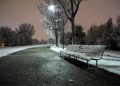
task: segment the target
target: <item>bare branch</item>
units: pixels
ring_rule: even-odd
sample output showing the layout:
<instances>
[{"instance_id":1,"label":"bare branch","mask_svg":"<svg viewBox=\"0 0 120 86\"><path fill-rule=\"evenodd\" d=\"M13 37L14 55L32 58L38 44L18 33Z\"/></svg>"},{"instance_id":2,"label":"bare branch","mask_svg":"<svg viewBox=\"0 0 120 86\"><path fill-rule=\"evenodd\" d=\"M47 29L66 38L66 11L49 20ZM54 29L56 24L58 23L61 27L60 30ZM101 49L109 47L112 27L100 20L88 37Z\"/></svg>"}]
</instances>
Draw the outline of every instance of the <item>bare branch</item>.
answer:
<instances>
[{"instance_id":1,"label":"bare branch","mask_svg":"<svg viewBox=\"0 0 120 86\"><path fill-rule=\"evenodd\" d=\"M75 2L76 0L73 0L73 2L74 2L75 6L77 6L77 3ZM77 1L78 1L78 0Z\"/></svg>"},{"instance_id":2,"label":"bare branch","mask_svg":"<svg viewBox=\"0 0 120 86\"><path fill-rule=\"evenodd\" d=\"M80 4L82 0L78 0L77 6L75 10L73 15L75 16L79 8Z\"/></svg>"},{"instance_id":3,"label":"bare branch","mask_svg":"<svg viewBox=\"0 0 120 86\"><path fill-rule=\"evenodd\" d=\"M68 15L71 15L69 11L68 11L63 3L65 3L60 0L58 0L60 4L61 4L64 11L68 19L71 20L70 16Z\"/></svg>"}]
</instances>

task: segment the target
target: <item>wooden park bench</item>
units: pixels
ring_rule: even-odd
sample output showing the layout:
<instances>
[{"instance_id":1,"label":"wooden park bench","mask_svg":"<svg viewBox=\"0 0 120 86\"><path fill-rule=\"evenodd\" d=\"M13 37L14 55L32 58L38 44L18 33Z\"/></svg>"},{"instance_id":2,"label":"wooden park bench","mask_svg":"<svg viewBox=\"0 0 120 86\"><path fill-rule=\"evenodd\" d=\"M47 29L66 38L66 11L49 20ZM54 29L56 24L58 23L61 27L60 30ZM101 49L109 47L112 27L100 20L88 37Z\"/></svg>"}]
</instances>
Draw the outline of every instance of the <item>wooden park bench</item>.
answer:
<instances>
[{"instance_id":1,"label":"wooden park bench","mask_svg":"<svg viewBox=\"0 0 120 86\"><path fill-rule=\"evenodd\" d=\"M61 56L70 57L74 57L75 59L79 58L80 59L88 61L87 62L87 63L89 69L89 63L88 62L91 60L95 60L96 62L96 66L97 68L98 60L100 60L102 58L105 48L105 46L103 45L68 45L66 49L65 50L61 50L60 53L60 58Z\"/></svg>"}]
</instances>

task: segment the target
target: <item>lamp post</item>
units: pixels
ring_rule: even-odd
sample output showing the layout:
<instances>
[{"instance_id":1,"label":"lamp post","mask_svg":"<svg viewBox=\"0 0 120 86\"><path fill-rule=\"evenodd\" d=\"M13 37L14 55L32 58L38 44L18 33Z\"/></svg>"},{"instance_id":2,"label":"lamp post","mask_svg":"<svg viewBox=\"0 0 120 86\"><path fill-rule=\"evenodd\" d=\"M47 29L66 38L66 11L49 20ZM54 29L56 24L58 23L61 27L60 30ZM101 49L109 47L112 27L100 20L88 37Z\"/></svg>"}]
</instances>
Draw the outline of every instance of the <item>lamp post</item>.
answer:
<instances>
[{"instance_id":1,"label":"lamp post","mask_svg":"<svg viewBox=\"0 0 120 86\"><path fill-rule=\"evenodd\" d=\"M63 21L63 33L62 31L63 35L63 50L64 48L64 18Z\"/></svg>"},{"instance_id":2,"label":"lamp post","mask_svg":"<svg viewBox=\"0 0 120 86\"><path fill-rule=\"evenodd\" d=\"M55 11L55 5L52 5L48 6L48 9L53 12Z\"/></svg>"}]
</instances>

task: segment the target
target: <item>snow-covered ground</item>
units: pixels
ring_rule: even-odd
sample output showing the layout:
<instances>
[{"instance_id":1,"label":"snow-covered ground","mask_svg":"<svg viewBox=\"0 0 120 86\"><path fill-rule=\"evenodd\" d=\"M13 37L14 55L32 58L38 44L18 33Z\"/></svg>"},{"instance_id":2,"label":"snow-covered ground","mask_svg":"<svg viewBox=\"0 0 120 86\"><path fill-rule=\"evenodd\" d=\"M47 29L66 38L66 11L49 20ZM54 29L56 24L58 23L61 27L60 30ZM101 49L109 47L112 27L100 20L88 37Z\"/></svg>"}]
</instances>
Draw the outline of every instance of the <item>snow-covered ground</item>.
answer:
<instances>
[{"instance_id":1,"label":"snow-covered ground","mask_svg":"<svg viewBox=\"0 0 120 86\"><path fill-rule=\"evenodd\" d=\"M0 57L2 57L8 55L12 53L26 49L31 48L38 47L42 47L47 46L49 45L31 45L29 46L25 46L13 47L8 47L0 48Z\"/></svg>"},{"instance_id":2,"label":"snow-covered ground","mask_svg":"<svg viewBox=\"0 0 120 86\"><path fill-rule=\"evenodd\" d=\"M103 69L108 71L111 72L115 73L120 75L120 51L115 52L117 51L106 51L105 50L104 55L102 59L98 61L98 67L103 68ZM0 48L0 57L2 57L10 54L15 52L30 48L38 47L42 47L47 46L49 45L30 45L32 46L27 46L13 47ZM54 47L51 47L52 50L58 53L61 51L59 50L64 50L62 48L53 46ZM95 61L90 60L92 61L88 62L92 65L95 65ZM82 60L80 61L87 62L83 60Z\"/></svg>"},{"instance_id":3,"label":"snow-covered ground","mask_svg":"<svg viewBox=\"0 0 120 86\"><path fill-rule=\"evenodd\" d=\"M111 72L115 73L119 75L120 75L120 51L110 51L106 50L104 53L103 57L101 57L103 58L98 61L98 67L108 71ZM54 47L51 47L52 50L58 53L61 52L59 51L63 49L62 48L53 46ZM97 61L92 60L88 63L95 66L96 62ZM86 61L84 60L80 60L80 59L78 60L82 61L86 63Z\"/></svg>"}]
</instances>

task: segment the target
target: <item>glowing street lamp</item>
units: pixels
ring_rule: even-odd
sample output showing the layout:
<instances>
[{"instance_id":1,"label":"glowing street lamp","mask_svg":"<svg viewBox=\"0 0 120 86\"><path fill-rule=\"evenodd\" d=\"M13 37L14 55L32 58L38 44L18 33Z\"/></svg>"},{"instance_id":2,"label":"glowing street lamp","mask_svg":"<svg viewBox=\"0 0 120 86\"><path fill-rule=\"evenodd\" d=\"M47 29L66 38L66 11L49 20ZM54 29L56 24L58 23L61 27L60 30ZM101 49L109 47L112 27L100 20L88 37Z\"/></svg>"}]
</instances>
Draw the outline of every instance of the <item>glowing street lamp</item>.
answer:
<instances>
[{"instance_id":1,"label":"glowing street lamp","mask_svg":"<svg viewBox=\"0 0 120 86\"><path fill-rule=\"evenodd\" d=\"M55 6L53 5L51 5L47 8L51 11L54 12L55 10Z\"/></svg>"}]
</instances>

